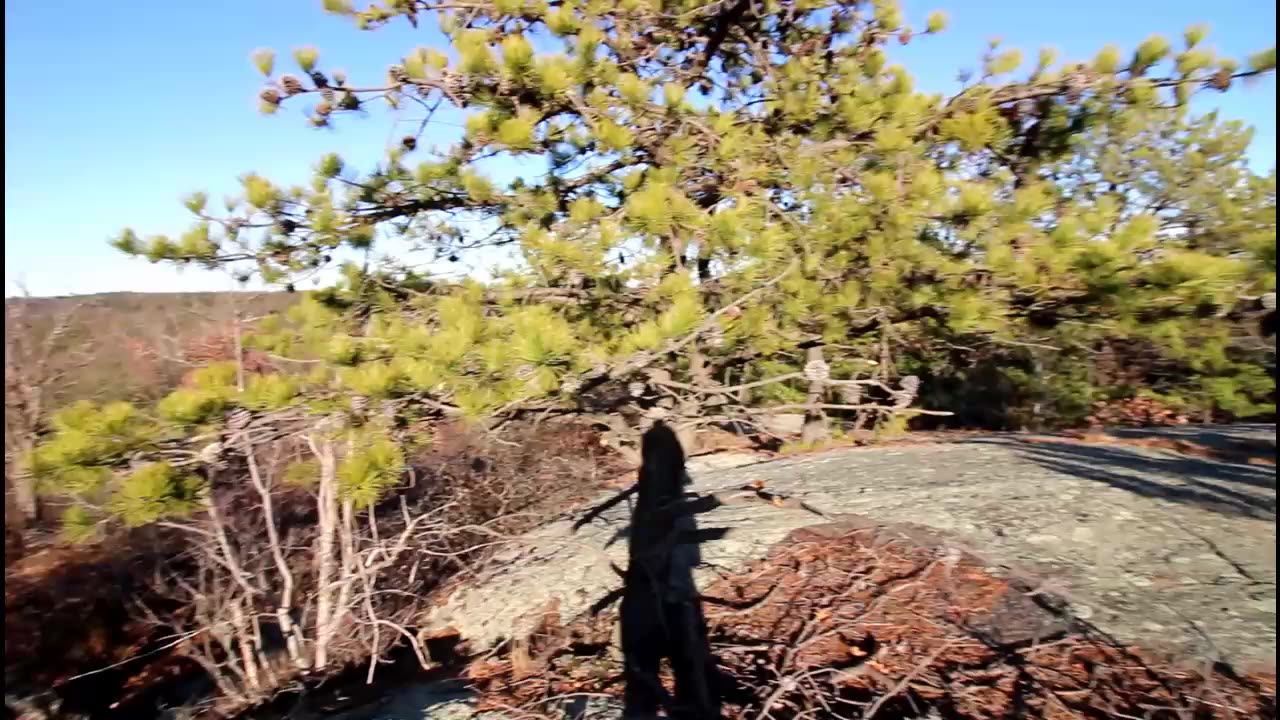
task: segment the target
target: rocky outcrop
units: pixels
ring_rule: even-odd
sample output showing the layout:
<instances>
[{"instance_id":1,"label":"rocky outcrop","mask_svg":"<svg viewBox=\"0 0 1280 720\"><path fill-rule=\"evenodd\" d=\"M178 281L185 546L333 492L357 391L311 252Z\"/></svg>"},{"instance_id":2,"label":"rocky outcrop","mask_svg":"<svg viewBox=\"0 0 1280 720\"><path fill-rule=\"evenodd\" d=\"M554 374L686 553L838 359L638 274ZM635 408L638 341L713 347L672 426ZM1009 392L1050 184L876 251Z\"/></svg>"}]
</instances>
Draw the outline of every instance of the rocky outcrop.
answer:
<instances>
[{"instance_id":1,"label":"rocky outcrop","mask_svg":"<svg viewBox=\"0 0 1280 720\"><path fill-rule=\"evenodd\" d=\"M998 574L1032 577L1037 585L1069 602L1074 612L1123 642L1246 666L1275 666L1275 466L1241 464L1187 456L1155 448L1092 445L1067 441L1035 442L1004 435L968 438L960 442L832 451L725 470L693 471L693 490L703 492L760 482L773 491L796 497L834 517L855 513L883 524L911 523L933 529L952 544L985 559ZM435 633L457 632L474 651L529 633L552 611L560 618L573 618L606 598L621 582L612 565L625 566L628 507L624 502L573 533L570 518L509 541L488 570L459 587L427 619ZM703 564L694 576L701 587L762 557L790 532L822 521L802 508L728 504L699 517L701 529L721 533L701 546Z\"/></svg>"}]
</instances>

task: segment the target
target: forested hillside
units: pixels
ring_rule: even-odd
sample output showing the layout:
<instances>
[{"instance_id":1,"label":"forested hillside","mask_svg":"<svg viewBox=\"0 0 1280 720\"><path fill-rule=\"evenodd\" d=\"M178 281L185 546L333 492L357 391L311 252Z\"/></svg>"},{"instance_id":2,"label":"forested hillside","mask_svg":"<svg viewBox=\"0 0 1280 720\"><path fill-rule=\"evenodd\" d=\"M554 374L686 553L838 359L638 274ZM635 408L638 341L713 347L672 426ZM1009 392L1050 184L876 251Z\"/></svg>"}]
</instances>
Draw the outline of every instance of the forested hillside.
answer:
<instances>
[{"instance_id":1,"label":"forested hillside","mask_svg":"<svg viewBox=\"0 0 1280 720\"><path fill-rule=\"evenodd\" d=\"M64 373L51 401L55 406L79 399L110 400L156 400L174 387L185 369L217 357L232 358L230 343L237 311L245 320L282 310L298 299L283 292L208 293L133 293L123 292L61 297L10 297L5 304L11 345L35 349L48 346L50 363L56 367L73 369Z\"/></svg>"}]
</instances>

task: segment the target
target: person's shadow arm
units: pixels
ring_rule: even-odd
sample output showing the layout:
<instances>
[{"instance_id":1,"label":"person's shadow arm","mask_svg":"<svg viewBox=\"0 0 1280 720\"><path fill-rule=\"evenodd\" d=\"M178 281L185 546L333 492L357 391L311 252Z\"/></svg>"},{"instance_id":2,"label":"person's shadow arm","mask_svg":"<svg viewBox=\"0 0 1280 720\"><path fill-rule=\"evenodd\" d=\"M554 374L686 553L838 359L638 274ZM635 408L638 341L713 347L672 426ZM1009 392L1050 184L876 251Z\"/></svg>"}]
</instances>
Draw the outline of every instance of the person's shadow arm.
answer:
<instances>
[{"instance_id":1,"label":"person's shadow arm","mask_svg":"<svg viewBox=\"0 0 1280 720\"><path fill-rule=\"evenodd\" d=\"M572 531L576 532L580 528L627 499L632 495L636 493L638 489L638 485L634 485L617 494L613 497L594 507L586 513L573 524Z\"/></svg>"}]
</instances>

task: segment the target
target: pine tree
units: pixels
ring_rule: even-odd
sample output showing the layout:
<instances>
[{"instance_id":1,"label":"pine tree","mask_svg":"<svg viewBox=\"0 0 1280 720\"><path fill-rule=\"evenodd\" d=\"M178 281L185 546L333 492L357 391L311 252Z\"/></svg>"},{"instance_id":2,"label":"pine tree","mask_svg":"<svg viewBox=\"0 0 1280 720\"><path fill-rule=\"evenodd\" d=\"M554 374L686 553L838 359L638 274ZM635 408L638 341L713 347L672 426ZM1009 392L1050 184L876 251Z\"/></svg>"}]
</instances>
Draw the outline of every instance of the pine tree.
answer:
<instances>
[{"instance_id":1,"label":"pine tree","mask_svg":"<svg viewBox=\"0 0 1280 720\"><path fill-rule=\"evenodd\" d=\"M942 31L945 16L934 14L917 33L892 2L704 6L700 3L495 3L437 14L459 60L419 48L391 67L388 85L343 86L352 110L380 97L396 105L411 96L455 105L467 113L465 139L413 166L403 142L389 151L386 163L360 178L335 157L323 158L311 188L280 188L257 174L244 177L244 196L223 216L205 214L181 242L122 235L118 246L156 259L209 263L252 260L266 281L280 281L328 262L342 247L366 249L378 228L390 225L442 257L458 257L485 245L511 247L523 263L492 286L429 286L405 272L354 273L337 296L378 316L339 343L381 347L342 376L351 389L381 394L420 392L470 415L563 407L605 380L644 382L655 369L683 384L712 389L734 370L753 380L766 365L800 371L802 348L821 346L836 365L894 324L919 322L1016 338L1031 323L1116 315L1121 326L1203 314L1203 303L1229 309L1240 295L1267 288L1267 270L1232 256L1241 242L1265 245L1266 226L1249 240L1223 227L1213 247L1174 232L1179 221L1234 223L1248 200L1225 188L1266 184L1243 168L1241 130L1185 115L1189 93L1273 70L1274 53L1260 53L1245 68L1202 49L1203 31L1189 32L1181 52L1154 36L1127 60L1112 46L1087 63L1055 65L1049 55L1020 77L1021 53L992 46L971 86L950 99L917 92L905 68L891 64L891 44ZM268 80L264 110L310 101L329 90L316 50L294 53L312 84L275 74L269 53L254 59ZM486 177L480 159L495 155L542 158L549 170L502 187ZM332 8L368 30L424 12L414 3ZM829 399L826 381L808 384L809 406ZM316 125L340 121L342 103L312 117ZM495 229L482 239L465 228L480 218ZM686 406L703 411L696 390ZM427 317L433 342L419 336Z\"/></svg>"},{"instance_id":2,"label":"pine tree","mask_svg":"<svg viewBox=\"0 0 1280 720\"><path fill-rule=\"evenodd\" d=\"M441 150L425 149L433 125L396 142L380 165L363 173L333 154L320 158L309 186L285 187L253 172L241 177L243 192L218 213L199 192L186 200L197 221L180 239L122 232L115 246L153 261L230 266L271 283L288 283L371 247L379 233L392 232L448 261L498 247L516 261L491 280L440 281L397 263L341 266L341 280L263 326L252 341L280 356L314 361L311 372L256 378L242 391L196 383L161 402L159 416L188 429L216 423L233 406L262 413L292 406L367 422L373 409L470 418L496 426L521 415L581 415L615 428L618 414L664 416L684 426L774 412L805 412L808 438L821 438L830 412L882 421L930 412L910 404L937 397L939 349L964 343L1053 349L1054 358L1025 353L1019 362L1062 367L1060 393L1092 392L1080 371L1103 343L1141 339L1184 370L1179 389L1235 414L1264 410L1274 383L1236 344L1234 318L1275 287L1274 176L1258 177L1243 162L1249 133L1237 124L1188 114L1187 101L1197 91L1219 92L1274 69L1274 49L1238 62L1204 49L1202 27L1188 32L1180 49L1154 35L1128 55L1111 45L1087 62L1061 63L1047 50L1030 66L1019 51L992 44L962 91L949 98L916 90L908 70L892 61L894 44L926 41L946 26L940 12L914 28L892 1L872 3L496 2L430 11L421 3L328 4L365 30L407 20L438 23L453 50L414 48L365 85L335 75L314 47L294 51L295 73L281 73L270 50L252 58L265 78L261 109L310 107L312 125L335 125L373 105L448 104L466 114L464 137ZM539 161L546 170L499 184L485 170L497 155Z\"/></svg>"}]
</instances>

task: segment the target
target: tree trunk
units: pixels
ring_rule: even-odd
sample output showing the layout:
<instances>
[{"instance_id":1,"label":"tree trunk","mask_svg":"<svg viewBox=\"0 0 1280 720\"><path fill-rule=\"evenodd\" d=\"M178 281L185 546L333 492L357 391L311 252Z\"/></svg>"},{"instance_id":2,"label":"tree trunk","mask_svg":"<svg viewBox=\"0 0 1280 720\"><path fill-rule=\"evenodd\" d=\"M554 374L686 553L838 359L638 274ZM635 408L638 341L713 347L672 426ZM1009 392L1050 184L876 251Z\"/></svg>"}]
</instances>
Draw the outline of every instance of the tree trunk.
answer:
<instances>
[{"instance_id":1,"label":"tree trunk","mask_svg":"<svg viewBox=\"0 0 1280 720\"><path fill-rule=\"evenodd\" d=\"M263 686L258 671L258 664L254 648L254 644L245 614L241 599L236 599L230 605L231 620L244 669L247 686L256 697L260 697L263 690Z\"/></svg>"},{"instance_id":2,"label":"tree trunk","mask_svg":"<svg viewBox=\"0 0 1280 720\"><path fill-rule=\"evenodd\" d=\"M336 464L330 440L324 439L318 444L312 443L312 449L320 464L320 476L317 501L319 536L317 544L318 563L315 632L315 645L312 666L318 670L325 668L328 662L328 646L333 634L335 617L337 613L334 600L334 577L336 569L335 544L339 521L338 510Z\"/></svg>"},{"instance_id":3,"label":"tree trunk","mask_svg":"<svg viewBox=\"0 0 1280 720\"><path fill-rule=\"evenodd\" d=\"M304 670L309 667L309 662L303 654L303 640L301 630L292 622L295 583L293 575L285 557L275 516L273 499L267 481L259 469L252 443L246 434L244 441L244 450L251 481L258 493L262 503L260 509L262 513L272 557L281 579L282 587L276 603L275 616L281 632L285 638L288 656L296 668Z\"/></svg>"},{"instance_id":4,"label":"tree trunk","mask_svg":"<svg viewBox=\"0 0 1280 720\"><path fill-rule=\"evenodd\" d=\"M805 444L813 444L825 441L829 436L825 413L820 409L811 409L806 411L801 434L801 442ZM826 382L821 379L811 378L805 404L816 404L821 403L825 394ZM815 363L825 364L822 347L809 347L806 351L806 368Z\"/></svg>"},{"instance_id":5,"label":"tree trunk","mask_svg":"<svg viewBox=\"0 0 1280 720\"><path fill-rule=\"evenodd\" d=\"M21 468L20 463L29 456L34 447L33 441L24 438L13 453L6 458L6 491L12 491L13 507L16 512L17 527L25 528L38 519L40 507L35 474ZM6 501L6 512L10 509Z\"/></svg>"},{"instance_id":6,"label":"tree trunk","mask_svg":"<svg viewBox=\"0 0 1280 720\"><path fill-rule=\"evenodd\" d=\"M712 377L706 363L706 359L699 346L699 342L695 340L689 346L688 355L689 367L688 371L691 382L696 385L709 386L714 384ZM686 425L680 422L677 436L686 455L697 451L698 425L692 424ZM701 417L703 410L701 404L691 397L683 401L680 410L681 414L687 419L691 417Z\"/></svg>"},{"instance_id":7,"label":"tree trunk","mask_svg":"<svg viewBox=\"0 0 1280 720\"><path fill-rule=\"evenodd\" d=\"M14 484L13 491L15 503L21 523L21 527L25 527L37 519L39 511L39 502L34 475L27 472L16 472L14 478Z\"/></svg>"},{"instance_id":8,"label":"tree trunk","mask_svg":"<svg viewBox=\"0 0 1280 720\"><path fill-rule=\"evenodd\" d=\"M5 525L7 530L22 531L25 527L24 517L19 509L14 479L10 463L6 462L6 466L4 479L5 499Z\"/></svg>"},{"instance_id":9,"label":"tree trunk","mask_svg":"<svg viewBox=\"0 0 1280 720\"><path fill-rule=\"evenodd\" d=\"M24 539L26 524L25 519L18 509L14 491L12 487L12 479L11 474L6 466L5 481L5 538L4 553L6 566L22 556L24 549Z\"/></svg>"},{"instance_id":10,"label":"tree trunk","mask_svg":"<svg viewBox=\"0 0 1280 720\"><path fill-rule=\"evenodd\" d=\"M236 367L236 374L237 390L243 392L246 384L243 341L242 332L242 317L238 307L234 312L233 336Z\"/></svg>"}]
</instances>

